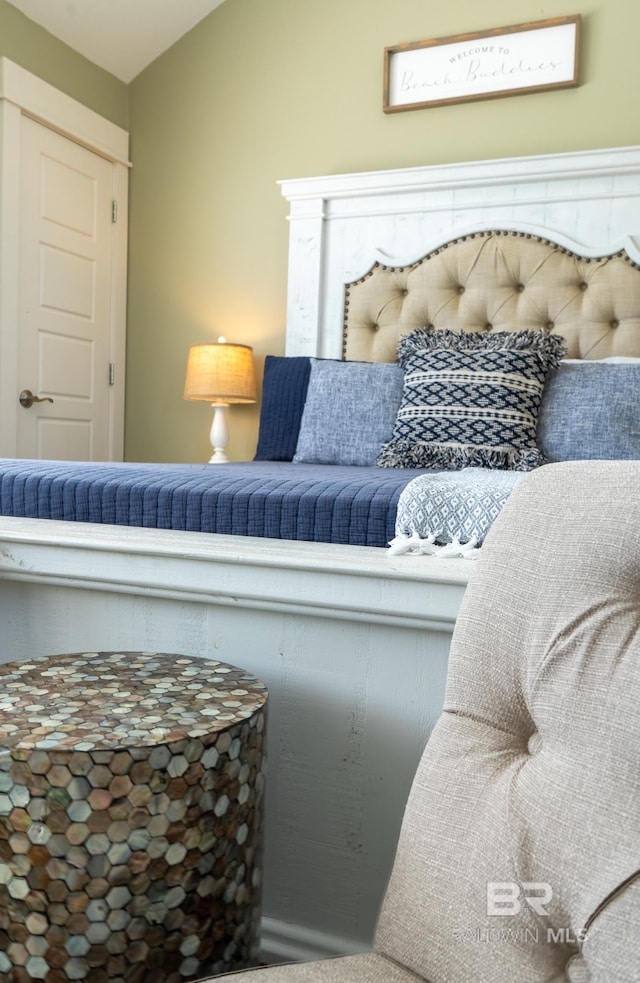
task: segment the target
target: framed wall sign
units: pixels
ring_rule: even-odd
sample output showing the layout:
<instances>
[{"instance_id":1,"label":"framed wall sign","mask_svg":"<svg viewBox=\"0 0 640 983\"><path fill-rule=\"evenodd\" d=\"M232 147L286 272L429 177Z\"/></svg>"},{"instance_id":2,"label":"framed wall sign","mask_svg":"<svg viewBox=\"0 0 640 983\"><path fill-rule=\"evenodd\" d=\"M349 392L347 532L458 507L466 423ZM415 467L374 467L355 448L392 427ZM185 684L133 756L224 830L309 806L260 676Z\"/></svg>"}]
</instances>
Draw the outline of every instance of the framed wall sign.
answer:
<instances>
[{"instance_id":1,"label":"framed wall sign","mask_svg":"<svg viewBox=\"0 0 640 983\"><path fill-rule=\"evenodd\" d=\"M577 86L580 14L436 39L397 45L385 48L383 108L386 113L437 106L451 103L501 97L516 94Z\"/></svg>"}]
</instances>

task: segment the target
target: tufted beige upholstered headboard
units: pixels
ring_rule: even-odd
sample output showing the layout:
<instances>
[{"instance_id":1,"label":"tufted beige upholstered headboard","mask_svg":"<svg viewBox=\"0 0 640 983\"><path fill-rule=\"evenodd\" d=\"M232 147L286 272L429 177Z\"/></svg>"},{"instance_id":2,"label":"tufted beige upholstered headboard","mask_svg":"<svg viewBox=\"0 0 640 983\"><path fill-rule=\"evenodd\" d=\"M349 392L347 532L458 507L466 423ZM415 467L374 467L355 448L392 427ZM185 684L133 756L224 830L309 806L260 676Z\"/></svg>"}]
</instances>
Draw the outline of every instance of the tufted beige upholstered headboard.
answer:
<instances>
[{"instance_id":1,"label":"tufted beige upholstered headboard","mask_svg":"<svg viewBox=\"0 0 640 983\"><path fill-rule=\"evenodd\" d=\"M352 360L395 362L398 338L424 326L474 332L534 329L560 334L567 338L567 358L599 359L611 356L640 356L640 268L622 251L600 258L583 258L549 240L526 233L493 230L470 234L450 241L408 266L396 267L377 264L363 277L347 285L345 295L343 357Z\"/></svg>"}]
</instances>

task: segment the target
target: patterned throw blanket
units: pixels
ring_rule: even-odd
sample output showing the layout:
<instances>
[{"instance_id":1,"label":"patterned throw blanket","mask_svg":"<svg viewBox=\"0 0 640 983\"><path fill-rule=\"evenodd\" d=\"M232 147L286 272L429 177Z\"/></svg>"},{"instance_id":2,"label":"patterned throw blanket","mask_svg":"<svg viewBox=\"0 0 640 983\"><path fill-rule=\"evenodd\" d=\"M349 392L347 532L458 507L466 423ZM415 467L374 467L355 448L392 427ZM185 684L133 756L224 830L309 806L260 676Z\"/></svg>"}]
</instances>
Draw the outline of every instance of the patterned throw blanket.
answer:
<instances>
[{"instance_id":1,"label":"patterned throw blanket","mask_svg":"<svg viewBox=\"0 0 640 983\"><path fill-rule=\"evenodd\" d=\"M402 491L398 504L394 539L390 543L390 554L415 553L451 557L476 558L481 543L515 486L526 475L521 472L470 467L457 471L440 471L415 477Z\"/></svg>"}]
</instances>

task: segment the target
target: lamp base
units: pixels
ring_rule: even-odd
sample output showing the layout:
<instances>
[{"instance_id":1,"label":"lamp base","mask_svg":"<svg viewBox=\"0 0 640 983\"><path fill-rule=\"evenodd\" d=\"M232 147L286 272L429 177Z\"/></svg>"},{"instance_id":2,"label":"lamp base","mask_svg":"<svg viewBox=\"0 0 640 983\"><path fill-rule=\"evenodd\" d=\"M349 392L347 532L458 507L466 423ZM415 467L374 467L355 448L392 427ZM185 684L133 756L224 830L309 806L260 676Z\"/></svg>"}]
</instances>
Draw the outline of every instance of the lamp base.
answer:
<instances>
[{"instance_id":1,"label":"lamp base","mask_svg":"<svg viewBox=\"0 0 640 983\"><path fill-rule=\"evenodd\" d=\"M213 453L208 463L213 464L228 463L229 460L225 452L229 437L226 415L228 404L224 403L211 403L214 410L214 414L210 432L210 441L213 449Z\"/></svg>"},{"instance_id":2,"label":"lamp base","mask_svg":"<svg viewBox=\"0 0 640 983\"><path fill-rule=\"evenodd\" d=\"M208 462L208 463L212 464L229 463L229 459L223 450L219 448L216 448L213 453Z\"/></svg>"}]
</instances>

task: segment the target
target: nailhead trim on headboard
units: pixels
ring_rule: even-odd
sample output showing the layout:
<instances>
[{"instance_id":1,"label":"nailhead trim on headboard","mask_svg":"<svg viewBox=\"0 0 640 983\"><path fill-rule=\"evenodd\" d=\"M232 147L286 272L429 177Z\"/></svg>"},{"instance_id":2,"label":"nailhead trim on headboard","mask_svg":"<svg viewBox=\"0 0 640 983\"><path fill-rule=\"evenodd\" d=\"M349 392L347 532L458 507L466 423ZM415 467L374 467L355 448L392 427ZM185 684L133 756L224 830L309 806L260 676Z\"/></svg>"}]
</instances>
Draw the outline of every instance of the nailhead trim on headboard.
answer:
<instances>
[{"instance_id":1,"label":"nailhead trim on headboard","mask_svg":"<svg viewBox=\"0 0 640 983\"><path fill-rule=\"evenodd\" d=\"M394 266L376 262L365 275L346 285L344 307L343 358L393 362L399 337L419 327L429 326L476 331L535 329L565 335L572 358L599 358L614 354L640 355L640 279L621 271L640 268L623 250L600 257L583 257L545 237L526 232L492 229L464 235L444 243L409 265ZM523 268L527 278L508 275L509 268ZM587 296L591 282L599 292L593 301ZM588 282L580 268L585 265L591 268ZM619 341L612 337L622 325L625 329ZM491 240L491 256L482 256ZM429 273L418 278L419 270L425 271L430 263ZM464 267L464 278L454 275ZM406 309L409 296L413 314Z\"/></svg>"}]
</instances>

